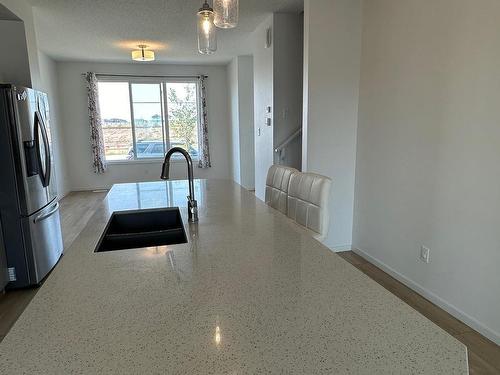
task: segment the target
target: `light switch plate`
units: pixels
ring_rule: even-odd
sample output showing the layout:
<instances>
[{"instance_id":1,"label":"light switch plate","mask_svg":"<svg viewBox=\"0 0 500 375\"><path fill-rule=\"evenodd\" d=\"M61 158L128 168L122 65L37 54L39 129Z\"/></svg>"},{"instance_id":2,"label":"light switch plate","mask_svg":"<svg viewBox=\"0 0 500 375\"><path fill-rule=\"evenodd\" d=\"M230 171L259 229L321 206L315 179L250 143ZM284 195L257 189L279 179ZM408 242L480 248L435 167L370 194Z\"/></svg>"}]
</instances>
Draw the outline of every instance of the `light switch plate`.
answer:
<instances>
[{"instance_id":1,"label":"light switch plate","mask_svg":"<svg viewBox=\"0 0 500 375\"><path fill-rule=\"evenodd\" d=\"M420 257L420 258L423 262L428 263L430 262L430 249L424 246L421 246Z\"/></svg>"}]
</instances>

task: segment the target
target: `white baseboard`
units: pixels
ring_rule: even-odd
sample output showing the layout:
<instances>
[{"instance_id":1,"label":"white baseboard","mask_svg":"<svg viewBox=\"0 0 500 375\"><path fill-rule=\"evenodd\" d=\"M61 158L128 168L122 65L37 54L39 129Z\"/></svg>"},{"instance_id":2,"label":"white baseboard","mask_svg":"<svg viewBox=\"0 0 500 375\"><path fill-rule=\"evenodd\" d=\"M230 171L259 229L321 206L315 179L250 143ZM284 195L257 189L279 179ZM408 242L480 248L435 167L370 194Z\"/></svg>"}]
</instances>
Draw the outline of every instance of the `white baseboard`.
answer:
<instances>
[{"instance_id":1,"label":"white baseboard","mask_svg":"<svg viewBox=\"0 0 500 375\"><path fill-rule=\"evenodd\" d=\"M343 245L335 246L332 248L330 249L334 252L340 252L351 251L352 249L352 245L350 244L346 244L348 245Z\"/></svg>"},{"instance_id":2,"label":"white baseboard","mask_svg":"<svg viewBox=\"0 0 500 375\"><path fill-rule=\"evenodd\" d=\"M420 285L362 250L353 247L352 251L358 255L364 258L395 278L399 281L418 293L453 316L472 328L497 344L500 345L500 334L489 328L472 317L446 301L434 293L426 289Z\"/></svg>"}]
</instances>

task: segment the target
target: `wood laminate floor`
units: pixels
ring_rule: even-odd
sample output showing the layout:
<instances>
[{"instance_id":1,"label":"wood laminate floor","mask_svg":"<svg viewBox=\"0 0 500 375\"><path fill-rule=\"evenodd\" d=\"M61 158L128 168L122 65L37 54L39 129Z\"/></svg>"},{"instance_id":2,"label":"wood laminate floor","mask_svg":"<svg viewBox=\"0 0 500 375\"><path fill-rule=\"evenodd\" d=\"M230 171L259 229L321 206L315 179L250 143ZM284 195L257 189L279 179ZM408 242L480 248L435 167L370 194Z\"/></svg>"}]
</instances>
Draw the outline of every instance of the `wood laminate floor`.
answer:
<instances>
[{"instance_id":1,"label":"wood laminate floor","mask_svg":"<svg viewBox=\"0 0 500 375\"><path fill-rule=\"evenodd\" d=\"M500 347L418 294L352 251L337 253L378 283L453 336L465 344L468 348L470 375L487 375L500 374ZM66 196L61 202L61 220L64 248L67 249L85 226L95 210L96 206L105 196L106 192L74 192ZM10 291L0 297L0 342L37 292L37 289L24 289L26 290Z\"/></svg>"}]
</instances>

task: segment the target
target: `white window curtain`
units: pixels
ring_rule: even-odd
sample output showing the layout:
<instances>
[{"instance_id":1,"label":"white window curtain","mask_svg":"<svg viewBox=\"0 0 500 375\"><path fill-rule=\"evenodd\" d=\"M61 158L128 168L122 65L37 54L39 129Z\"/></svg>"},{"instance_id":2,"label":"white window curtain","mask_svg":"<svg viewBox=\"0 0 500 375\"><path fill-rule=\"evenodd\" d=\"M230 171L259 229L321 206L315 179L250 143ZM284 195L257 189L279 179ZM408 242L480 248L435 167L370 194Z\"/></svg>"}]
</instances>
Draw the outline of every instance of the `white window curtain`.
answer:
<instances>
[{"instance_id":1,"label":"white window curtain","mask_svg":"<svg viewBox=\"0 0 500 375\"><path fill-rule=\"evenodd\" d=\"M93 169L96 174L101 174L105 172L107 167L105 152L101 118L100 112L98 90L98 81L95 73L91 72L87 72L85 75L86 83L88 94L88 111L89 115L90 137L91 148L93 163Z\"/></svg>"},{"instance_id":2,"label":"white window curtain","mask_svg":"<svg viewBox=\"0 0 500 375\"><path fill-rule=\"evenodd\" d=\"M206 76L200 75L198 84L200 103L200 109L199 134L199 168L210 168L211 166L209 146L208 127L207 103L206 96Z\"/></svg>"}]
</instances>

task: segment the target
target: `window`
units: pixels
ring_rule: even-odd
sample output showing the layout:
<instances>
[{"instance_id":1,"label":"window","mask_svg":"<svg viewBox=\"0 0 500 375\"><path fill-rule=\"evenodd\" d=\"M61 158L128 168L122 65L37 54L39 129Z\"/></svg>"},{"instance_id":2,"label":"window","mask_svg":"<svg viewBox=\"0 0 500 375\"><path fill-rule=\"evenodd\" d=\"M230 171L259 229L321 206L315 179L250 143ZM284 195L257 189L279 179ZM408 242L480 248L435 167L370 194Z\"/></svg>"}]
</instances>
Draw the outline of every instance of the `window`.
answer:
<instances>
[{"instance_id":1,"label":"window","mask_svg":"<svg viewBox=\"0 0 500 375\"><path fill-rule=\"evenodd\" d=\"M139 160L158 159L163 158L167 150L173 147L181 147L188 151L193 159L198 159L198 138L199 104L197 84L196 80L186 81L171 81L165 80L155 81L138 78L122 81L107 80L104 78L99 81L98 85L103 134L105 146L105 153L107 161Z\"/></svg>"}]
</instances>

